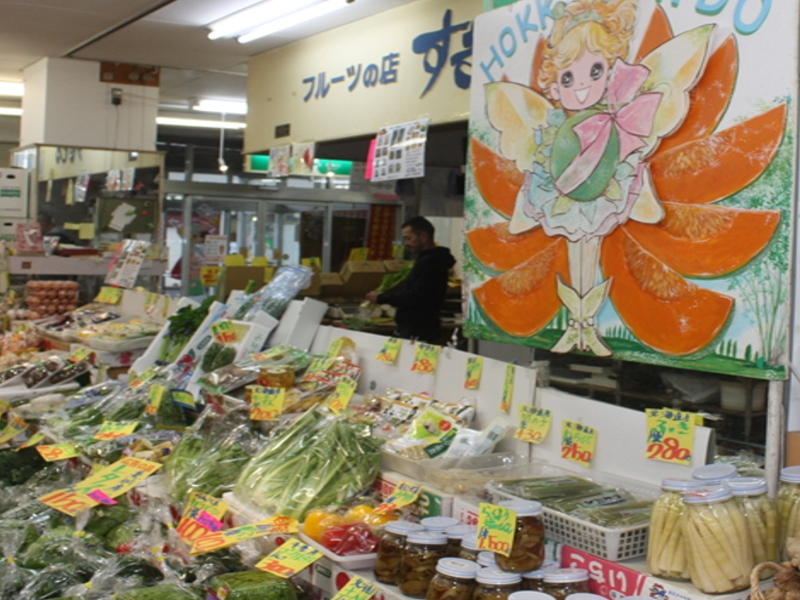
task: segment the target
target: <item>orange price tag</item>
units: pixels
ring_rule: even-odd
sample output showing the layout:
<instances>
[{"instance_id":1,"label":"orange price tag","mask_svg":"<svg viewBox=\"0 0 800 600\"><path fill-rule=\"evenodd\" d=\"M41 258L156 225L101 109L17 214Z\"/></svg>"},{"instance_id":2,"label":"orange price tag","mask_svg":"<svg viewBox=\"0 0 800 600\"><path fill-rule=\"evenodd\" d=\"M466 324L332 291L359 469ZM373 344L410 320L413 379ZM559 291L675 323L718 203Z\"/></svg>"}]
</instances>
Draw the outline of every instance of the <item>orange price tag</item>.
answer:
<instances>
[{"instance_id":1,"label":"orange price tag","mask_svg":"<svg viewBox=\"0 0 800 600\"><path fill-rule=\"evenodd\" d=\"M414 360L411 369L412 371L422 373L434 373L437 366L440 347L435 345L424 343L417 343L415 346Z\"/></svg>"},{"instance_id":2,"label":"orange price tag","mask_svg":"<svg viewBox=\"0 0 800 600\"><path fill-rule=\"evenodd\" d=\"M138 427L139 423L135 421L123 422L113 422L109 421L103 423L94 437L94 439L105 441L127 436L132 434L136 429Z\"/></svg>"},{"instance_id":3,"label":"orange price tag","mask_svg":"<svg viewBox=\"0 0 800 600\"><path fill-rule=\"evenodd\" d=\"M258 569L266 571L283 578L288 578L298 573L323 556L322 552L294 538L291 538L254 566Z\"/></svg>"},{"instance_id":4,"label":"orange price tag","mask_svg":"<svg viewBox=\"0 0 800 600\"><path fill-rule=\"evenodd\" d=\"M42 445L35 447L44 460L48 462L63 460L79 456L80 452L72 444L64 443L66 444L50 445Z\"/></svg>"},{"instance_id":5,"label":"orange price tag","mask_svg":"<svg viewBox=\"0 0 800 600\"><path fill-rule=\"evenodd\" d=\"M237 339L233 324L230 320L224 320L217 323L212 324L210 328L213 335L217 341L223 344L234 343Z\"/></svg>"},{"instance_id":6,"label":"orange price tag","mask_svg":"<svg viewBox=\"0 0 800 600\"><path fill-rule=\"evenodd\" d=\"M300 530L297 519L281 515L277 515L267 519L248 525L227 530L208 533L196 539L192 547L191 554L195 555L202 554L225 548L246 540L273 534L283 534L296 533Z\"/></svg>"}]
</instances>

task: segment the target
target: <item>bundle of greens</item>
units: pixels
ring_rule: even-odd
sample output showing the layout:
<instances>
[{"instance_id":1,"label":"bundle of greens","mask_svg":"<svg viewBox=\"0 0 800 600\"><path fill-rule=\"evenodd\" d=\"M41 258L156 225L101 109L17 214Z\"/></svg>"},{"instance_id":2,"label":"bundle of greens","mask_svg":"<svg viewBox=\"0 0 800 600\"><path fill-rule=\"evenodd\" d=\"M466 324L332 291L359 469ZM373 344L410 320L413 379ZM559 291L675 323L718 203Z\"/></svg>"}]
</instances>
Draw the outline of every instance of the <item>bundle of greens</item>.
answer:
<instances>
[{"instance_id":1,"label":"bundle of greens","mask_svg":"<svg viewBox=\"0 0 800 600\"><path fill-rule=\"evenodd\" d=\"M27 482L30 478L47 465L34 447L22 449L18 453L10 449L0 451L0 481L9 485L18 485Z\"/></svg>"},{"instance_id":2,"label":"bundle of greens","mask_svg":"<svg viewBox=\"0 0 800 600\"><path fill-rule=\"evenodd\" d=\"M290 516L301 520L313 508L344 501L362 492L375 480L380 462L379 442L370 437L369 428L338 418L327 416L316 410L310 410L275 438L245 466L238 479L234 491L237 496L270 513Z\"/></svg>"},{"instance_id":3,"label":"bundle of greens","mask_svg":"<svg viewBox=\"0 0 800 600\"><path fill-rule=\"evenodd\" d=\"M222 575L211 580L209 587L217 597L229 600L296 600L297 596L294 587L290 581L263 571L246 571L242 572Z\"/></svg>"},{"instance_id":4,"label":"bundle of greens","mask_svg":"<svg viewBox=\"0 0 800 600\"><path fill-rule=\"evenodd\" d=\"M187 306L181 307L168 319L169 323L167 332L163 337L156 364L169 364L176 361L185 346L203 322L214 299L210 297L197 307Z\"/></svg>"}]
</instances>

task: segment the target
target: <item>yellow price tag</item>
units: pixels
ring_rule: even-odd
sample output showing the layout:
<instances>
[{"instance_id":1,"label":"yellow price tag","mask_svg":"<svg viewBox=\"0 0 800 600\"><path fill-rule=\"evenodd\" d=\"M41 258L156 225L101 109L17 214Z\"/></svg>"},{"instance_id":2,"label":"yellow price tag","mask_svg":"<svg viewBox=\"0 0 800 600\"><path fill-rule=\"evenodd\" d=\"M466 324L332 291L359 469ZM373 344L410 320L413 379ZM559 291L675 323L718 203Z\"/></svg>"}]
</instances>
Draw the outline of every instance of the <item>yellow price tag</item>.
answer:
<instances>
[{"instance_id":1,"label":"yellow price tag","mask_svg":"<svg viewBox=\"0 0 800 600\"><path fill-rule=\"evenodd\" d=\"M118 304L123 296L123 289L109 286L103 286L98 294L95 298L96 303L97 302L108 304Z\"/></svg>"},{"instance_id":2,"label":"yellow price tag","mask_svg":"<svg viewBox=\"0 0 800 600\"><path fill-rule=\"evenodd\" d=\"M255 386L262 388L253 392L251 396L251 407L249 415L251 420L264 421L276 421L282 413L285 400L286 389L280 388L266 388L259 386Z\"/></svg>"},{"instance_id":3,"label":"yellow price tag","mask_svg":"<svg viewBox=\"0 0 800 600\"><path fill-rule=\"evenodd\" d=\"M662 409L646 409L647 445L645 456L651 459L685 465L691 464L693 450L695 427L695 414L662 407Z\"/></svg>"},{"instance_id":4,"label":"yellow price tag","mask_svg":"<svg viewBox=\"0 0 800 600\"><path fill-rule=\"evenodd\" d=\"M183 541L190 543L215 530L210 528L208 520L204 518L204 513L217 520L222 519L228 507L226 503L209 495L197 492L191 492L185 508L178 525L176 531Z\"/></svg>"},{"instance_id":5,"label":"yellow price tag","mask_svg":"<svg viewBox=\"0 0 800 600\"><path fill-rule=\"evenodd\" d=\"M511 509L488 503L480 503L477 530L478 549L491 551L506 556L510 555L516 529L516 512Z\"/></svg>"},{"instance_id":6,"label":"yellow price tag","mask_svg":"<svg viewBox=\"0 0 800 600\"><path fill-rule=\"evenodd\" d=\"M299 532L299 524L296 519L281 515L277 515L255 523L227 530L208 533L195 540L190 555L202 554L225 548L246 540L276 534L290 534Z\"/></svg>"},{"instance_id":7,"label":"yellow price tag","mask_svg":"<svg viewBox=\"0 0 800 600\"><path fill-rule=\"evenodd\" d=\"M357 386L357 382L352 377L344 376L339 380L335 391L329 401L328 406L335 414L341 414L348 406Z\"/></svg>"},{"instance_id":8,"label":"yellow price tag","mask_svg":"<svg viewBox=\"0 0 800 600\"><path fill-rule=\"evenodd\" d=\"M216 266L202 266L200 269L200 281L204 287L212 287L218 285L219 275L222 267Z\"/></svg>"},{"instance_id":9,"label":"yellow price tag","mask_svg":"<svg viewBox=\"0 0 800 600\"><path fill-rule=\"evenodd\" d=\"M414 484L404 481L400 481L387 499L374 510L379 513L386 512L390 512L411 504L415 502L419 496L421 491L421 484Z\"/></svg>"},{"instance_id":10,"label":"yellow price tag","mask_svg":"<svg viewBox=\"0 0 800 600\"><path fill-rule=\"evenodd\" d=\"M237 339L233 324L230 320L225 320L218 322L211 325L211 331L216 340L222 344L234 343Z\"/></svg>"},{"instance_id":11,"label":"yellow price tag","mask_svg":"<svg viewBox=\"0 0 800 600\"><path fill-rule=\"evenodd\" d=\"M242 254L231 254L223 257L224 266L229 267L237 267L246 265L245 258Z\"/></svg>"},{"instance_id":12,"label":"yellow price tag","mask_svg":"<svg viewBox=\"0 0 800 600\"><path fill-rule=\"evenodd\" d=\"M349 254L348 261L367 261L369 253L369 248L362 247L360 248L352 248Z\"/></svg>"},{"instance_id":13,"label":"yellow price tag","mask_svg":"<svg viewBox=\"0 0 800 600\"><path fill-rule=\"evenodd\" d=\"M341 350L345 342L345 338L338 338L329 345L324 358L333 358L337 356Z\"/></svg>"},{"instance_id":14,"label":"yellow price tag","mask_svg":"<svg viewBox=\"0 0 800 600\"><path fill-rule=\"evenodd\" d=\"M421 373L434 373L437 366L440 347L435 345L420 342L415 344L415 349L414 360L410 370Z\"/></svg>"},{"instance_id":15,"label":"yellow price tag","mask_svg":"<svg viewBox=\"0 0 800 600\"><path fill-rule=\"evenodd\" d=\"M562 420L561 451L561 457L568 460L575 462L585 467L589 467L595 452L597 434L595 429L589 426L567 420Z\"/></svg>"},{"instance_id":16,"label":"yellow price tag","mask_svg":"<svg viewBox=\"0 0 800 600\"><path fill-rule=\"evenodd\" d=\"M506 413L510 412L511 404L513 399L515 374L516 370L515 365L509 363L506 367L503 390L503 393L500 407L500 411Z\"/></svg>"},{"instance_id":17,"label":"yellow price tag","mask_svg":"<svg viewBox=\"0 0 800 600\"><path fill-rule=\"evenodd\" d=\"M479 389L482 373L483 357L475 356L467 358L466 373L464 387L465 389L474 390Z\"/></svg>"},{"instance_id":18,"label":"yellow price tag","mask_svg":"<svg viewBox=\"0 0 800 600\"><path fill-rule=\"evenodd\" d=\"M514 438L534 444L539 444L543 442L549 431L552 419L551 411L548 409L521 405L519 408L519 425L514 435Z\"/></svg>"},{"instance_id":19,"label":"yellow price tag","mask_svg":"<svg viewBox=\"0 0 800 600\"><path fill-rule=\"evenodd\" d=\"M139 423L135 421L121 422L115 422L109 421L103 423L93 438L101 441L110 440L131 435L136 429L138 427Z\"/></svg>"},{"instance_id":20,"label":"yellow price tag","mask_svg":"<svg viewBox=\"0 0 800 600\"><path fill-rule=\"evenodd\" d=\"M321 270L322 269L321 260L319 257L310 257L306 258L302 258L300 263L304 266L309 267L315 267Z\"/></svg>"},{"instance_id":21,"label":"yellow price tag","mask_svg":"<svg viewBox=\"0 0 800 600\"><path fill-rule=\"evenodd\" d=\"M0 415L11 409L11 404L8 402L4 400L0 399Z\"/></svg>"},{"instance_id":22,"label":"yellow price tag","mask_svg":"<svg viewBox=\"0 0 800 600\"><path fill-rule=\"evenodd\" d=\"M136 388L150 380L154 378L157 372L157 367L153 366L149 367L140 375L135 376L129 383L132 388Z\"/></svg>"},{"instance_id":23,"label":"yellow price tag","mask_svg":"<svg viewBox=\"0 0 800 600\"><path fill-rule=\"evenodd\" d=\"M250 359L256 362L261 362L267 360L285 353L291 350L291 347L286 344L280 344L263 352L258 353L250 355Z\"/></svg>"},{"instance_id":24,"label":"yellow price tag","mask_svg":"<svg viewBox=\"0 0 800 600\"><path fill-rule=\"evenodd\" d=\"M150 387L148 398L148 403L145 408L145 413L149 415L154 415L157 413L167 391L166 386L159 384L155 384Z\"/></svg>"},{"instance_id":25,"label":"yellow price tag","mask_svg":"<svg viewBox=\"0 0 800 600\"><path fill-rule=\"evenodd\" d=\"M316 373L320 371L324 371L328 369L333 363L334 359L330 358L322 357L314 358L307 368L303 378L304 379L309 375Z\"/></svg>"},{"instance_id":26,"label":"yellow price tag","mask_svg":"<svg viewBox=\"0 0 800 600\"><path fill-rule=\"evenodd\" d=\"M402 340L392 337L387 339L378 353L375 357L376 360L389 364L394 364L402 346Z\"/></svg>"},{"instance_id":27,"label":"yellow price tag","mask_svg":"<svg viewBox=\"0 0 800 600\"><path fill-rule=\"evenodd\" d=\"M28 428L28 423L27 425L21 417L13 417L8 422L5 428L0 433L0 444L4 444L10 441Z\"/></svg>"},{"instance_id":28,"label":"yellow price tag","mask_svg":"<svg viewBox=\"0 0 800 600\"><path fill-rule=\"evenodd\" d=\"M196 400L192 393L182 390L172 390L170 393L171 400L174 404L188 408L191 410L196 410Z\"/></svg>"},{"instance_id":29,"label":"yellow price tag","mask_svg":"<svg viewBox=\"0 0 800 600\"><path fill-rule=\"evenodd\" d=\"M283 578L289 578L306 568L323 556L322 552L294 538L290 538L282 545L256 564L256 568L273 574Z\"/></svg>"},{"instance_id":30,"label":"yellow price tag","mask_svg":"<svg viewBox=\"0 0 800 600\"><path fill-rule=\"evenodd\" d=\"M34 446L38 444L45 439L45 435L43 431L39 431L31 436L27 441L17 448L18 450Z\"/></svg>"},{"instance_id":31,"label":"yellow price tag","mask_svg":"<svg viewBox=\"0 0 800 600\"><path fill-rule=\"evenodd\" d=\"M68 361L76 363L80 362L88 358L94 354L94 352L92 349L85 347L79 347L71 352L67 357Z\"/></svg>"},{"instance_id":32,"label":"yellow price tag","mask_svg":"<svg viewBox=\"0 0 800 600\"><path fill-rule=\"evenodd\" d=\"M36 449L45 461L52 462L71 458L79 456L80 452L73 444L63 443L64 444L50 445L41 445L36 447Z\"/></svg>"},{"instance_id":33,"label":"yellow price tag","mask_svg":"<svg viewBox=\"0 0 800 600\"><path fill-rule=\"evenodd\" d=\"M370 600L378 591L377 585L357 575L352 575L347 584L335 594L331 600Z\"/></svg>"}]
</instances>

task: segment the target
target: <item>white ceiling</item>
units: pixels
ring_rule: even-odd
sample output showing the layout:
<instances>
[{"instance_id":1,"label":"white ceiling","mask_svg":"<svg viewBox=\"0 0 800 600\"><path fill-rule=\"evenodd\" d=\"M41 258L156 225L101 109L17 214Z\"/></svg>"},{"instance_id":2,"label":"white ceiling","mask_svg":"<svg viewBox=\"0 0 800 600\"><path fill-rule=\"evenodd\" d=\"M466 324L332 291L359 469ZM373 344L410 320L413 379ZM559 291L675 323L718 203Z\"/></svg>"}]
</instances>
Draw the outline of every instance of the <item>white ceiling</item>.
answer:
<instances>
[{"instance_id":1,"label":"white ceiling","mask_svg":"<svg viewBox=\"0 0 800 600\"><path fill-rule=\"evenodd\" d=\"M417 0L356 0L346 7L320 19L247 44L240 44L234 39L208 40L206 25L226 15L256 3L256 0L0 0L0 81L23 81L23 69L44 57L64 57L157 66L161 67L160 104L188 108L189 99L201 97L246 100L247 61L249 57L289 43Z\"/></svg>"}]
</instances>

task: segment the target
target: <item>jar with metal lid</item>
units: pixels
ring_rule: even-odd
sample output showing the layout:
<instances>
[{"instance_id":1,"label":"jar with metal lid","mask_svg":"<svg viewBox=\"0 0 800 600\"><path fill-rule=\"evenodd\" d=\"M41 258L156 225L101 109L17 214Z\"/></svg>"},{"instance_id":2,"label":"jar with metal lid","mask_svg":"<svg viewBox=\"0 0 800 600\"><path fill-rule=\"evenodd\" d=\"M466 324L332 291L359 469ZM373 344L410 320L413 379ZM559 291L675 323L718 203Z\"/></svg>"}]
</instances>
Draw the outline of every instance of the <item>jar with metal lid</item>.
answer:
<instances>
[{"instance_id":1,"label":"jar with metal lid","mask_svg":"<svg viewBox=\"0 0 800 600\"><path fill-rule=\"evenodd\" d=\"M579 593L589 593L589 575L587 569L571 568L564 568L562 569L556 569L546 572L544 579L544 588L543 592L552 596L557 600L565 600L568 595Z\"/></svg>"},{"instance_id":2,"label":"jar with metal lid","mask_svg":"<svg viewBox=\"0 0 800 600\"><path fill-rule=\"evenodd\" d=\"M427 531L438 532L445 532L450 527L461 524L458 519L450 517L429 517L421 519L420 523L424 526Z\"/></svg>"},{"instance_id":3,"label":"jar with metal lid","mask_svg":"<svg viewBox=\"0 0 800 600\"><path fill-rule=\"evenodd\" d=\"M775 562L779 557L778 547L777 512L774 505L767 495L768 489L766 479L754 477L742 477L729 480L725 483L731 488L735 500L747 524L750 544L752 548L754 564L770 561ZM762 579L770 576L774 573L764 569L761 574Z\"/></svg>"},{"instance_id":4,"label":"jar with metal lid","mask_svg":"<svg viewBox=\"0 0 800 600\"><path fill-rule=\"evenodd\" d=\"M406 544L407 534L424 531L424 527L420 524L407 521L394 521L386 524L378 546L376 559L374 567L374 573L377 581L393 585L397 583L397 576L402 552Z\"/></svg>"},{"instance_id":5,"label":"jar with metal lid","mask_svg":"<svg viewBox=\"0 0 800 600\"><path fill-rule=\"evenodd\" d=\"M461 541L459 554L459 558L475 561L477 562L479 555L483 553L478 547L477 537L474 531L472 534L464 536ZM496 566L495 561L490 565L482 565L485 566ZM495 555L490 552L489 554Z\"/></svg>"},{"instance_id":6,"label":"jar with metal lid","mask_svg":"<svg viewBox=\"0 0 800 600\"><path fill-rule=\"evenodd\" d=\"M734 499L730 488L726 484L691 491L684 495L685 510L682 519L682 528L692 584L704 593L713 594L727 593L746 589L750 584L749 576L754 565L746 522Z\"/></svg>"},{"instance_id":7,"label":"jar with metal lid","mask_svg":"<svg viewBox=\"0 0 800 600\"><path fill-rule=\"evenodd\" d=\"M475 576L480 567L473 561L449 557L439 560L436 567L436 573L430 583L427 593L426 600L471 600L475 585Z\"/></svg>"},{"instance_id":8,"label":"jar with metal lid","mask_svg":"<svg viewBox=\"0 0 800 600\"><path fill-rule=\"evenodd\" d=\"M521 574L501 570L495 567L484 567L477 572L476 579L477 584L471 600L507 600L511 593L515 592L520 590Z\"/></svg>"},{"instance_id":9,"label":"jar with metal lid","mask_svg":"<svg viewBox=\"0 0 800 600\"><path fill-rule=\"evenodd\" d=\"M646 566L650 574L659 577L677 580L690 580L681 527L681 517L684 511L683 494L689 491L703 487L703 482L696 480L664 479L661 486L662 493L652 506L649 529Z\"/></svg>"},{"instance_id":10,"label":"jar with metal lid","mask_svg":"<svg viewBox=\"0 0 800 600\"><path fill-rule=\"evenodd\" d=\"M495 553L488 551L479 551L477 559L477 563L482 567L488 567L497 568L496 557Z\"/></svg>"},{"instance_id":11,"label":"jar with metal lid","mask_svg":"<svg viewBox=\"0 0 800 600\"><path fill-rule=\"evenodd\" d=\"M542 592L544 588L544 577L546 573L559 568L559 563L556 561L545 561L539 569L521 574L522 578L521 586L523 590Z\"/></svg>"},{"instance_id":12,"label":"jar with metal lid","mask_svg":"<svg viewBox=\"0 0 800 600\"><path fill-rule=\"evenodd\" d=\"M794 537L800 530L800 466L792 466L781 469L780 476L780 486L775 500L778 515L781 545L788 538ZM785 548L781 547L782 558L786 559Z\"/></svg>"},{"instance_id":13,"label":"jar with metal lid","mask_svg":"<svg viewBox=\"0 0 800 600\"><path fill-rule=\"evenodd\" d=\"M458 524L449 527L444 531L448 539L448 556L453 557L459 557L462 544L462 539L466 536L475 536L476 527L474 526L463 524Z\"/></svg>"},{"instance_id":14,"label":"jar with metal lid","mask_svg":"<svg viewBox=\"0 0 800 600\"><path fill-rule=\"evenodd\" d=\"M542 514L542 506L539 502L523 500L499 502L499 506L513 510L516 514L516 523L512 547L508 557L498 553L496 557L498 567L503 570L521 573L536 570L543 564L545 536Z\"/></svg>"},{"instance_id":15,"label":"jar with metal lid","mask_svg":"<svg viewBox=\"0 0 800 600\"><path fill-rule=\"evenodd\" d=\"M397 577L397 584L401 592L405 595L422 598L426 596L428 587L436 572L436 566L439 560L446 557L447 551L447 536L442 532L421 531L407 534L405 547L401 555Z\"/></svg>"},{"instance_id":16,"label":"jar with metal lid","mask_svg":"<svg viewBox=\"0 0 800 600\"><path fill-rule=\"evenodd\" d=\"M697 468L692 471L692 479L703 482L707 486L719 485L732 478L737 477L738 474L735 466L728 463L715 463L702 466Z\"/></svg>"}]
</instances>

